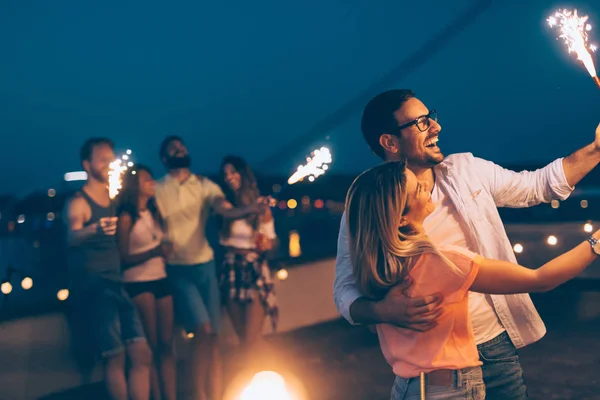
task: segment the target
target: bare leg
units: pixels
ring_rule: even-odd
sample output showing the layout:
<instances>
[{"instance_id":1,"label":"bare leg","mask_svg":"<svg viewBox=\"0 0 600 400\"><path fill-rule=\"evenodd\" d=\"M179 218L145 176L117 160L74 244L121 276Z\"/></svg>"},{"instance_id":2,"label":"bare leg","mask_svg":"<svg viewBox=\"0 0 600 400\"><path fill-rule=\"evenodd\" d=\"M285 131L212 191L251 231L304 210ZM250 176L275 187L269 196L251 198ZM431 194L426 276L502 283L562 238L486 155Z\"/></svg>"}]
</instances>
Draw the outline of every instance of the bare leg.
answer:
<instances>
[{"instance_id":1,"label":"bare leg","mask_svg":"<svg viewBox=\"0 0 600 400\"><path fill-rule=\"evenodd\" d=\"M265 309L262 303L258 300L254 300L253 302L246 305L245 316L245 341L244 345L251 346L253 345L262 338L262 332L265 316Z\"/></svg>"},{"instance_id":2,"label":"bare leg","mask_svg":"<svg viewBox=\"0 0 600 400\"><path fill-rule=\"evenodd\" d=\"M106 389L110 398L113 400L128 400L127 385L125 374L125 353L122 352L111 357L104 358L104 369Z\"/></svg>"},{"instance_id":3,"label":"bare leg","mask_svg":"<svg viewBox=\"0 0 600 400\"><path fill-rule=\"evenodd\" d=\"M246 330L245 323L246 319L245 315L246 313L245 306L246 305L230 299L226 304L226 308L232 322L233 327L239 340L239 344L234 353L234 357L231 361L231 365L228 366L228 372L233 378L242 371L241 370L245 369L249 361L246 356L244 351L245 347L244 344L246 340Z\"/></svg>"},{"instance_id":4,"label":"bare leg","mask_svg":"<svg viewBox=\"0 0 600 400\"><path fill-rule=\"evenodd\" d=\"M164 396L166 400L176 400L176 362L173 350L173 336L174 316L172 296L167 296L157 300L158 330L158 346L156 351L159 364L160 374Z\"/></svg>"},{"instance_id":5,"label":"bare leg","mask_svg":"<svg viewBox=\"0 0 600 400\"><path fill-rule=\"evenodd\" d=\"M226 308L232 322L232 324L241 344L245 341L246 331L245 305L240 303L233 300L229 300L226 305Z\"/></svg>"},{"instance_id":6,"label":"bare leg","mask_svg":"<svg viewBox=\"0 0 600 400\"><path fill-rule=\"evenodd\" d=\"M242 344L247 358L252 367L256 368L261 361L265 361L266 354L262 350L262 331L265 315L265 311L264 307L260 301L254 300L253 302L246 305L245 316L246 316L245 325L245 340Z\"/></svg>"},{"instance_id":7,"label":"bare leg","mask_svg":"<svg viewBox=\"0 0 600 400\"><path fill-rule=\"evenodd\" d=\"M132 299L139 312L148 343L156 359L157 351L157 309L156 300L152 292L145 292L136 296ZM151 377L150 384L153 400L160 400L162 399L160 382L158 378L156 362L153 362L151 368Z\"/></svg>"},{"instance_id":8,"label":"bare leg","mask_svg":"<svg viewBox=\"0 0 600 400\"><path fill-rule=\"evenodd\" d=\"M146 341L139 341L131 343L127 347L127 354L130 360L129 378L128 383L130 398L133 400L148 400L150 397L150 370L152 362L152 353Z\"/></svg>"}]
</instances>

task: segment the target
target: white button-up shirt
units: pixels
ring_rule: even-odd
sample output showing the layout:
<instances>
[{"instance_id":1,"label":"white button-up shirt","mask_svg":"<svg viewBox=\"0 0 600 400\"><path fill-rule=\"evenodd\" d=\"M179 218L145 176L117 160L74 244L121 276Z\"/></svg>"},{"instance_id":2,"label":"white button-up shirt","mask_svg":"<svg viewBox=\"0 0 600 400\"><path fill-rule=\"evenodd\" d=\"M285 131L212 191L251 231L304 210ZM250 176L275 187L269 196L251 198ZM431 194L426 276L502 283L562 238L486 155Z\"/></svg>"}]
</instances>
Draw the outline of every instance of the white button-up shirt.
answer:
<instances>
[{"instance_id":1,"label":"white button-up shirt","mask_svg":"<svg viewBox=\"0 0 600 400\"><path fill-rule=\"evenodd\" d=\"M561 158L536 171L523 171L519 173L505 169L491 162L475 157L470 153L461 153L447 156L444 161L434 168L436 183L456 206L458 217L467 229L464 233L469 247L486 258L504 260L516 263L516 258L496 207L510 207L514 208L527 207L557 199L563 200L569 197L574 188L570 187L565 176ZM515 294L513 295L491 295L495 311L515 346L521 348L540 339L545 334L546 329L528 294ZM350 306L357 298L362 297L355 284L349 246L345 212L341 220L338 242L334 288L334 299L338 310L350 323L354 324L350 314Z\"/></svg>"},{"instance_id":2,"label":"white button-up shirt","mask_svg":"<svg viewBox=\"0 0 600 400\"><path fill-rule=\"evenodd\" d=\"M207 220L210 215L216 201L225 197L219 186L207 178L192 175L182 183L169 175L165 177L156 183L156 196L157 204L165 223L166 231L166 237L173 245L173 253L167 262L172 265L192 265L205 263L214 259L214 253L206 237L205 231Z\"/></svg>"}]
</instances>

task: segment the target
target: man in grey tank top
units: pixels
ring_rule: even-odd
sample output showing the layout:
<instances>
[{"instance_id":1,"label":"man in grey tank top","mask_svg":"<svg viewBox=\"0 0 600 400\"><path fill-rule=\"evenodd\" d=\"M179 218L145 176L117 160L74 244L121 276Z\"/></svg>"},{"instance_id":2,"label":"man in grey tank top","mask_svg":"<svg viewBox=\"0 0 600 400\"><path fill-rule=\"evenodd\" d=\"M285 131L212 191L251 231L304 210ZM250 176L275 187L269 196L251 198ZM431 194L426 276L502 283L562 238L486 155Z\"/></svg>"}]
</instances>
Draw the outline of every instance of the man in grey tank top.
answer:
<instances>
[{"instance_id":1,"label":"man in grey tank top","mask_svg":"<svg viewBox=\"0 0 600 400\"><path fill-rule=\"evenodd\" d=\"M86 185L67 203L65 215L68 227L69 267L71 282L71 306L73 320L86 336L86 341L103 360L107 392L112 399L150 399L150 375L151 353L146 341L140 318L134 305L126 293L120 280L120 258L115 234L117 222L107 189L109 165L115 158L112 141L104 138L92 138L85 142L81 149L81 163L88 175ZM129 358L129 371L125 372L126 354Z\"/></svg>"}]
</instances>

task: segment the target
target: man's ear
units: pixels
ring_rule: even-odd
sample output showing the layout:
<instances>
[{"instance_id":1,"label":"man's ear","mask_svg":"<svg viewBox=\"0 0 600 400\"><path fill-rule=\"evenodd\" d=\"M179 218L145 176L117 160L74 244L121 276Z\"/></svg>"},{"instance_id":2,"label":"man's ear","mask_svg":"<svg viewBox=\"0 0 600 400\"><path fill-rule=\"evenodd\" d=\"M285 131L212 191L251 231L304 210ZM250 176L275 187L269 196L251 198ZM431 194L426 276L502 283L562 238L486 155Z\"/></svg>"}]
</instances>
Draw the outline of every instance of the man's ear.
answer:
<instances>
[{"instance_id":1,"label":"man's ear","mask_svg":"<svg viewBox=\"0 0 600 400\"><path fill-rule=\"evenodd\" d=\"M386 133L381 135L379 139L379 143L384 150L390 153L391 153L395 154L399 152L399 148L397 138L394 136Z\"/></svg>"}]
</instances>

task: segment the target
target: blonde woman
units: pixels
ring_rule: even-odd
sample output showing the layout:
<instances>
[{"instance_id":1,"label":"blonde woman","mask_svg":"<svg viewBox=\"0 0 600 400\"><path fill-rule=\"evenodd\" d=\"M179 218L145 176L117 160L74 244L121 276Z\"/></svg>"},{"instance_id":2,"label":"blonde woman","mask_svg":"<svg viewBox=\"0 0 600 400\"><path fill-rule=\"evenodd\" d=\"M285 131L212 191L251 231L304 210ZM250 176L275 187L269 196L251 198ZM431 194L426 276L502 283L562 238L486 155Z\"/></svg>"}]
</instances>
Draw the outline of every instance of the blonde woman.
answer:
<instances>
[{"instance_id":1,"label":"blonde woman","mask_svg":"<svg viewBox=\"0 0 600 400\"><path fill-rule=\"evenodd\" d=\"M367 171L356 179L349 190L346 202L346 209L351 253L357 286L363 294L375 300L383 298L390 288L408 277L413 283L405 292L411 298L441 293L444 299L443 312L437 321L437 326L425 332L419 332L386 324L378 324L377 330L383 354L397 376L392 393L392 400L420 399L423 388L429 399L485 399L485 391L478 353L471 327L468 305L468 291L492 294L503 294L547 291L578 275L595 259L600 251L600 244L596 245L600 231L595 232L589 239L573 249L536 269L530 269L505 261L486 259L463 248L452 246L436 248L424 233L423 222L435 207L430 195L431 188L424 182L419 182L413 173L400 162L389 162Z\"/></svg>"}]
</instances>

